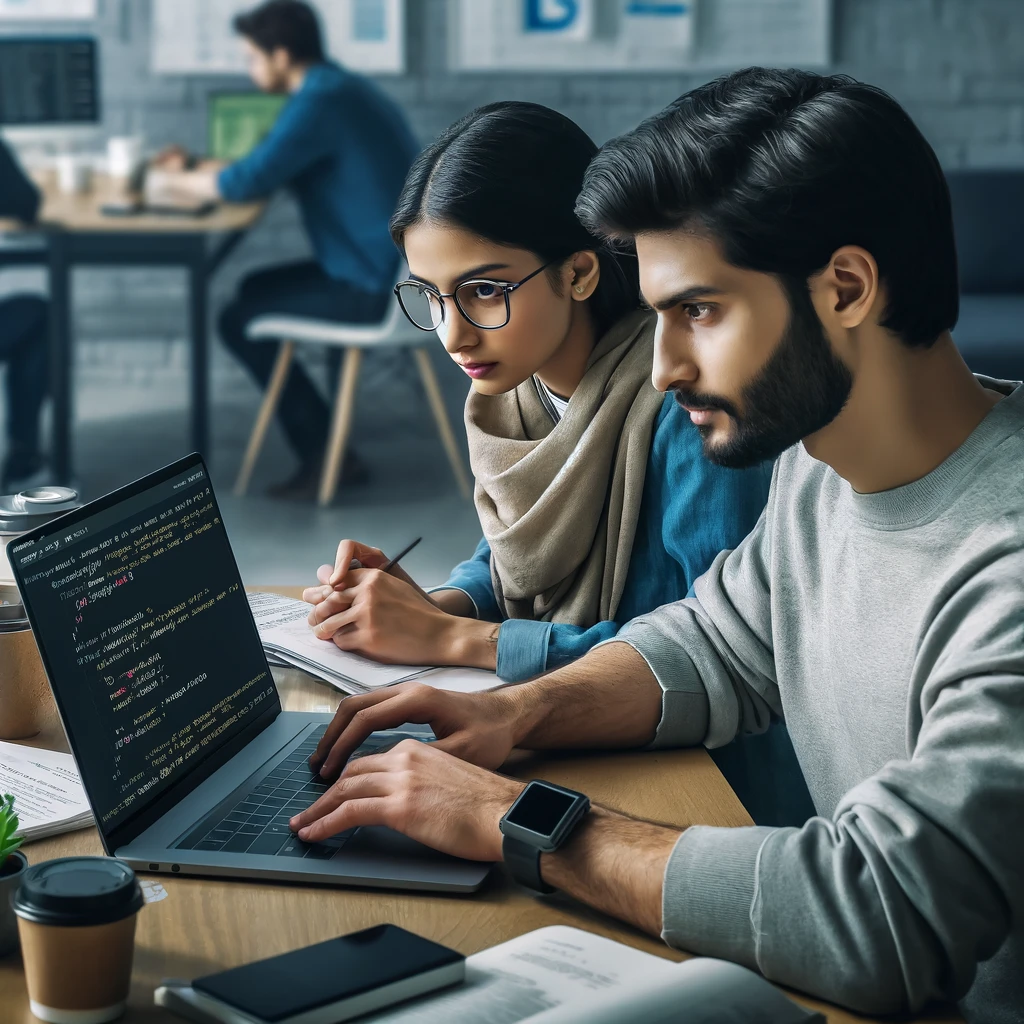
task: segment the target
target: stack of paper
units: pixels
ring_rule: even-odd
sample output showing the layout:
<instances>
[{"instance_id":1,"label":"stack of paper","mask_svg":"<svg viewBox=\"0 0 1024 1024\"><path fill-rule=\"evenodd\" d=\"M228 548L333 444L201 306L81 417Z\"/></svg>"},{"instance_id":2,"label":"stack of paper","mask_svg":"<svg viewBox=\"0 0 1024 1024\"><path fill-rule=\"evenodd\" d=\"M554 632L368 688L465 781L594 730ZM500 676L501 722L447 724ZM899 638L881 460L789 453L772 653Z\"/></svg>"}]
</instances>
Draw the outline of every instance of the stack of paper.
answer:
<instances>
[{"instance_id":1,"label":"stack of paper","mask_svg":"<svg viewBox=\"0 0 1024 1024\"><path fill-rule=\"evenodd\" d=\"M90 826L94 821L73 757L69 754L0 741L0 793L14 795L14 808L19 820L18 834L28 841Z\"/></svg>"}]
</instances>

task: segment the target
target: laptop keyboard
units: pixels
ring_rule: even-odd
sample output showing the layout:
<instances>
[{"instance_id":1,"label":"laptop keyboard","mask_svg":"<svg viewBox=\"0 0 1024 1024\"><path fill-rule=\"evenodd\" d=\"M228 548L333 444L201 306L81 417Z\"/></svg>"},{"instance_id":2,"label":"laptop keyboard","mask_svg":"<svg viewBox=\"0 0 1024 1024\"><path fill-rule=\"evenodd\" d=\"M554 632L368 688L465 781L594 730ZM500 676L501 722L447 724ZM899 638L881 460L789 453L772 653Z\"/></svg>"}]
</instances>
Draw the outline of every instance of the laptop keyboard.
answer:
<instances>
[{"instance_id":1,"label":"laptop keyboard","mask_svg":"<svg viewBox=\"0 0 1024 1024\"><path fill-rule=\"evenodd\" d=\"M288 827L289 818L307 808L328 789L330 785L310 770L309 759L326 729L326 725L313 731L294 749L257 781L254 786L225 810L223 805L209 815L177 844L175 848L328 860L336 855L356 830L351 829L322 842L313 844L302 842Z\"/></svg>"}]
</instances>

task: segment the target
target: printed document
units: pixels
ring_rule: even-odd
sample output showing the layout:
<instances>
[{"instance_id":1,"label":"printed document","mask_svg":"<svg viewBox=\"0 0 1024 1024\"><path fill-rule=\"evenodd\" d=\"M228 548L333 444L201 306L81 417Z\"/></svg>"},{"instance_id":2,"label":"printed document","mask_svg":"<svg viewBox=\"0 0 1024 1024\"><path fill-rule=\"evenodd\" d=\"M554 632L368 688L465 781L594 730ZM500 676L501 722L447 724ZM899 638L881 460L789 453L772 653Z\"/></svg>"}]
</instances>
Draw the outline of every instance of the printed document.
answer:
<instances>
[{"instance_id":1,"label":"printed document","mask_svg":"<svg viewBox=\"0 0 1024 1024\"><path fill-rule=\"evenodd\" d=\"M19 819L18 834L28 841L92 825L94 821L73 757L69 754L0 741L0 792L13 795L15 799L14 807Z\"/></svg>"}]
</instances>

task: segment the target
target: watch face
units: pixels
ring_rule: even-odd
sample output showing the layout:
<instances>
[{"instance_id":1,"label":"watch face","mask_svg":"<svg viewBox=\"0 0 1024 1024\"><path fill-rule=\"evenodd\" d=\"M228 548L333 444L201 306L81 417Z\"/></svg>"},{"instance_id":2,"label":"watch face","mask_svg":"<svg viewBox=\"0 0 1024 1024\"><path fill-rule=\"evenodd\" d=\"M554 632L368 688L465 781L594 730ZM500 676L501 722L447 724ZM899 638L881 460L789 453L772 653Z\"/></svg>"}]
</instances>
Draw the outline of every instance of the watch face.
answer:
<instances>
[{"instance_id":1,"label":"watch face","mask_svg":"<svg viewBox=\"0 0 1024 1024\"><path fill-rule=\"evenodd\" d=\"M528 788L506 816L506 821L543 836L550 836L555 830L566 813L577 800L574 796L540 785L533 785Z\"/></svg>"}]
</instances>

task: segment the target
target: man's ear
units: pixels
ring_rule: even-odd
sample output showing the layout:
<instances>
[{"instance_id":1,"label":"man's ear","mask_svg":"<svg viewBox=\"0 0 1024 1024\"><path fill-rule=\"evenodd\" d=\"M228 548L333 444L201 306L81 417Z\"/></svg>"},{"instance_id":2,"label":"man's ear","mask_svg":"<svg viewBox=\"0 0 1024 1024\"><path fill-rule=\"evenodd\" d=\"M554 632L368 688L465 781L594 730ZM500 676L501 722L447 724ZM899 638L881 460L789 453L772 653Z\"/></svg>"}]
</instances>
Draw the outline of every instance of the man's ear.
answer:
<instances>
[{"instance_id":1,"label":"man's ear","mask_svg":"<svg viewBox=\"0 0 1024 1024\"><path fill-rule=\"evenodd\" d=\"M589 249L574 254L570 266L570 296L577 301L585 301L591 297L596 289L600 278L600 266L597 254Z\"/></svg>"},{"instance_id":2,"label":"man's ear","mask_svg":"<svg viewBox=\"0 0 1024 1024\"><path fill-rule=\"evenodd\" d=\"M827 267L809 280L810 290L817 310L824 326L850 330L875 320L876 304L883 300L877 264L870 252L858 246L844 246L834 252Z\"/></svg>"},{"instance_id":3,"label":"man's ear","mask_svg":"<svg viewBox=\"0 0 1024 1024\"><path fill-rule=\"evenodd\" d=\"M287 48L281 46L277 46L271 52L271 63L275 70L280 74L285 74L292 66L292 60L291 55Z\"/></svg>"}]
</instances>

